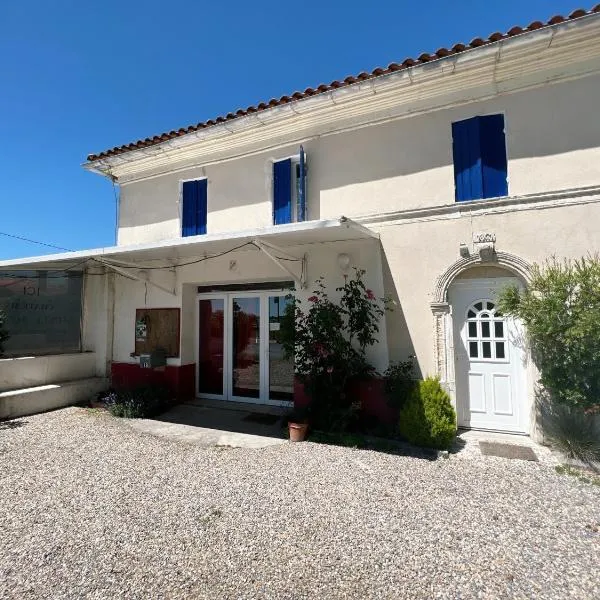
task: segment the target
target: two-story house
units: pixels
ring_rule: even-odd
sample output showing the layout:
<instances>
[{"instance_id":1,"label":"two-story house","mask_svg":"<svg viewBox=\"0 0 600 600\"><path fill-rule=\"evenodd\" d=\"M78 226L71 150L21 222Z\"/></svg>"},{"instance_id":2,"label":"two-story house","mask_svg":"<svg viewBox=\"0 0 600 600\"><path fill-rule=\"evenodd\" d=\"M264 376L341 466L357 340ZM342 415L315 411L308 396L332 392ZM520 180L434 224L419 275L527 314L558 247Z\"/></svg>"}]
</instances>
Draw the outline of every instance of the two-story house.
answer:
<instances>
[{"instance_id":1,"label":"two-story house","mask_svg":"<svg viewBox=\"0 0 600 600\"><path fill-rule=\"evenodd\" d=\"M531 265L551 257L578 257L600 250L600 7L492 35L268 101L202 123L90 155L84 168L112 179L119 186L118 239L116 247L1 262L2 272L67 270L83 275L81 349L95 351L97 375L112 374L113 381L133 381L140 376L140 355L162 328L172 332L164 377L182 395L281 405L294 399L294 367L283 357L277 334L289 287L294 285L301 300L311 295L316 279L323 275L332 295L353 267L366 269L365 281L377 296L391 296L396 308L385 315L378 343L370 349L369 360L381 372L392 362L415 354L421 374L439 375L455 401L460 426L524 433L534 433L533 397L536 375L518 326L495 309L496 292L510 281L526 287Z\"/></svg>"}]
</instances>

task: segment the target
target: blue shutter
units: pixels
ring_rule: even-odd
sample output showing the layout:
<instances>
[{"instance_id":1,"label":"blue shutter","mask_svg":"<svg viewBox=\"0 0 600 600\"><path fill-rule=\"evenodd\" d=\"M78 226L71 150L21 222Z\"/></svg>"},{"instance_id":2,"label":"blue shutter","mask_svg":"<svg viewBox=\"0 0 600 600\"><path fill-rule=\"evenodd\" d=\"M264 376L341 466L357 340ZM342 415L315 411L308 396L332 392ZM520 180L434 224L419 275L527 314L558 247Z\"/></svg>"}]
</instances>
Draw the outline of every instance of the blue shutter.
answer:
<instances>
[{"instance_id":1,"label":"blue shutter","mask_svg":"<svg viewBox=\"0 0 600 600\"><path fill-rule=\"evenodd\" d=\"M292 214L291 199L291 159L284 160L275 162L273 168L274 187L273 206L273 221L275 225L290 223Z\"/></svg>"},{"instance_id":2,"label":"blue shutter","mask_svg":"<svg viewBox=\"0 0 600 600\"><path fill-rule=\"evenodd\" d=\"M298 201L299 207L298 221L306 221L306 158L302 144L300 147L299 162L299 203Z\"/></svg>"},{"instance_id":3,"label":"blue shutter","mask_svg":"<svg viewBox=\"0 0 600 600\"><path fill-rule=\"evenodd\" d=\"M482 117L480 125L480 143L482 168L483 198L494 198L508 195L507 176L507 159L504 126L504 116L499 114Z\"/></svg>"},{"instance_id":4,"label":"blue shutter","mask_svg":"<svg viewBox=\"0 0 600 600\"><path fill-rule=\"evenodd\" d=\"M182 209L182 235L183 237L195 235L196 233L197 197L196 186L194 181L183 182L182 197L183 206Z\"/></svg>"},{"instance_id":5,"label":"blue shutter","mask_svg":"<svg viewBox=\"0 0 600 600\"><path fill-rule=\"evenodd\" d=\"M183 203L182 214L182 237L206 234L207 210L207 179L194 181L187 181L183 183L183 190L182 199Z\"/></svg>"},{"instance_id":6,"label":"blue shutter","mask_svg":"<svg viewBox=\"0 0 600 600\"><path fill-rule=\"evenodd\" d=\"M463 201L483 198L482 179L482 171L480 149L480 120L478 116L467 120L452 123L454 171L455 175L455 192L457 201Z\"/></svg>"},{"instance_id":7,"label":"blue shutter","mask_svg":"<svg viewBox=\"0 0 600 600\"><path fill-rule=\"evenodd\" d=\"M196 182L197 186L197 194L196 217L196 235L206 234L207 228L207 179L203 179Z\"/></svg>"}]
</instances>

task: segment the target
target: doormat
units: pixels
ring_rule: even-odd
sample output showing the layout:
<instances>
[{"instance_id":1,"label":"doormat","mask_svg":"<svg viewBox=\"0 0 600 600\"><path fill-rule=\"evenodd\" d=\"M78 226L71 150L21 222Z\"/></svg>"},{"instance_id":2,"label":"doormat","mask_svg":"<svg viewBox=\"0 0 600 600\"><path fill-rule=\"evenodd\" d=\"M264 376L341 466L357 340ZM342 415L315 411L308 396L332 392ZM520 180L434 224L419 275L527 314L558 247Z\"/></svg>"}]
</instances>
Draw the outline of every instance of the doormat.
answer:
<instances>
[{"instance_id":1,"label":"doormat","mask_svg":"<svg viewBox=\"0 0 600 600\"><path fill-rule=\"evenodd\" d=\"M484 441L480 441L479 444L482 454L488 456L493 456L511 459L515 459L533 461L538 461L538 458L531 447L493 442Z\"/></svg>"},{"instance_id":2,"label":"doormat","mask_svg":"<svg viewBox=\"0 0 600 600\"><path fill-rule=\"evenodd\" d=\"M266 425L273 425L280 420L280 416L270 414L253 412L245 416L242 420L255 423Z\"/></svg>"}]
</instances>

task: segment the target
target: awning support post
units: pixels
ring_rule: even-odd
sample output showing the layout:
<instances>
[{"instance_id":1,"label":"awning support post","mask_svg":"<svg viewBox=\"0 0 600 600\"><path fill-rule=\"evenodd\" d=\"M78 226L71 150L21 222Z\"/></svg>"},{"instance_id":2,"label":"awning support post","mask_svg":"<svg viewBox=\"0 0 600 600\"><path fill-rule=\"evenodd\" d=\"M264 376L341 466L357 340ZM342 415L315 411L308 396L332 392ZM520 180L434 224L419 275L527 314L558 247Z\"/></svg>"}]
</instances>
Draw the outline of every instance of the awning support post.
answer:
<instances>
[{"instance_id":1,"label":"awning support post","mask_svg":"<svg viewBox=\"0 0 600 600\"><path fill-rule=\"evenodd\" d=\"M291 276L297 285L303 290L306 286L306 254L299 258L288 253L274 245L255 238L252 243L258 248L277 265ZM301 263L300 274L296 273L283 263L281 257L275 256L274 252L286 259Z\"/></svg>"},{"instance_id":2,"label":"awning support post","mask_svg":"<svg viewBox=\"0 0 600 600\"><path fill-rule=\"evenodd\" d=\"M100 258L94 257L95 260L106 267L123 276L130 279L148 284L162 291L174 296L176 295L175 285L172 290L154 282L149 277L143 277L135 273L129 272L122 268L114 265ZM142 268L138 267L136 268L140 269Z\"/></svg>"}]
</instances>

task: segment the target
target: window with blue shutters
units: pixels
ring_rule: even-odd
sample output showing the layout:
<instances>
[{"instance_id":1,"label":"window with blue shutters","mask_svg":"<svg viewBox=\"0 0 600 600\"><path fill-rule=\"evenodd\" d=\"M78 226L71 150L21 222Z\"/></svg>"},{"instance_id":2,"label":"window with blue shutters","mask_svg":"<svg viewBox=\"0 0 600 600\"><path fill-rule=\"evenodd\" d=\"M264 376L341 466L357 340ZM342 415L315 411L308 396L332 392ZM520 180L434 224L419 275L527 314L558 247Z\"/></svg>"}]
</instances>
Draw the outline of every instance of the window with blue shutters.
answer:
<instances>
[{"instance_id":1,"label":"window with blue shutters","mask_svg":"<svg viewBox=\"0 0 600 600\"><path fill-rule=\"evenodd\" d=\"M205 234L207 222L207 179L202 179L191 181L184 181L182 185L182 236L184 237Z\"/></svg>"},{"instance_id":2,"label":"window with blue shutters","mask_svg":"<svg viewBox=\"0 0 600 600\"><path fill-rule=\"evenodd\" d=\"M306 205L306 156L301 145L299 156L273 162L273 224L277 225L294 222L305 221L307 212Z\"/></svg>"},{"instance_id":3,"label":"window with blue shutters","mask_svg":"<svg viewBox=\"0 0 600 600\"><path fill-rule=\"evenodd\" d=\"M475 117L452 124L453 151L455 182L455 193L456 201L462 201L508 196L507 169L507 160L504 121L504 116L500 114Z\"/></svg>"}]
</instances>

